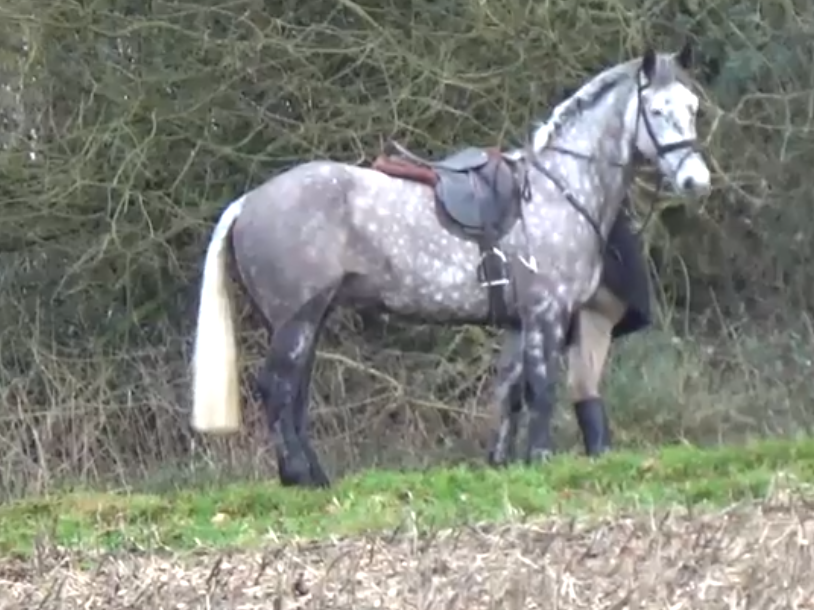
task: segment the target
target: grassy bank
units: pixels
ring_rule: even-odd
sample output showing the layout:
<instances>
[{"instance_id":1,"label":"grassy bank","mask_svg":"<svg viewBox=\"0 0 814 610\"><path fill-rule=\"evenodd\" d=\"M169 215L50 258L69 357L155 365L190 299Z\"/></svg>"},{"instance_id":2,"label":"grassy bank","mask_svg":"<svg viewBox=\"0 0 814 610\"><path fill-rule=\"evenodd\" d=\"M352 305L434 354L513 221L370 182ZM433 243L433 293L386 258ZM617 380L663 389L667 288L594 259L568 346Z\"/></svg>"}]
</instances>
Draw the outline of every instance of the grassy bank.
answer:
<instances>
[{"instance_id":1,"label":"grassy bank","mask_svg":"<svg viewBox=\"0 0 814 610\"><path fill-rule=\"evenodd\" d=\"M179 490L162 495L80 492L28 500L0 506L0 552L26 553L43 537L68 547L105 548L168 546L176 549L253 544L267 538L316 537L395 528L414 518L420 528L565 511L575 513L668 504L720 504L765 495L776 473L784 471L800 482L814 481L814 440L785 441L773 440L746 445L702 450L686 446L674 446L647 454L618 453L594 462L566 455L540 467L514 467L499 471L483 468L461 467L413 472L370 471L338 482L332 490L308 491L281 488L274 482Z\"/></svg>"}]
</instances>

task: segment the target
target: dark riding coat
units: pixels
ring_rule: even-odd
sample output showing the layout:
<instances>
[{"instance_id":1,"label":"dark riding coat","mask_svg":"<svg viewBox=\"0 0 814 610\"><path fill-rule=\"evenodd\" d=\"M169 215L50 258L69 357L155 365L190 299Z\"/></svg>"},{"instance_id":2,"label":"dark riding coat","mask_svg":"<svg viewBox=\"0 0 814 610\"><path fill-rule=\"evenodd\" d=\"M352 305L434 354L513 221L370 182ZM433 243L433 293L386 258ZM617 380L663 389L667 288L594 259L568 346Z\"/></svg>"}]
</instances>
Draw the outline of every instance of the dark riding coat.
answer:
<instances>
[{"instance_id":1,"label":"dark riding coat","mask_svg":"<svg viewBox=\"0 0 814 610\"><path fill-rule=\"evenodd\" d=\"M609 234L605 254L601 283L612 293L627 305L627 312L613 330L613 337L617 338L640 331L652 323L652 316L650 296L649 276L641 239L633 230L628 213L623 208Z\"/></svg>"}]
</instances>

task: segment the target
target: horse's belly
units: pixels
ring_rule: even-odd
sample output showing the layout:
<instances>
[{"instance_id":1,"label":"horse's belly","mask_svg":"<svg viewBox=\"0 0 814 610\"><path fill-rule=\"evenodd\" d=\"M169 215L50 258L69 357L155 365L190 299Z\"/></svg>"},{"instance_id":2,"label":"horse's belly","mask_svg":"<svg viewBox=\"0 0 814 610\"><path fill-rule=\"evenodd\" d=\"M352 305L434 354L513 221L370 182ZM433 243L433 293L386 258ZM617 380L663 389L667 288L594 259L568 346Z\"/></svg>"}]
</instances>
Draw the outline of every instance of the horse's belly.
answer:
<instances>
[{"instance_id":1,"label":"horse's belly","mask_svg":"<svg viewBox=\"0 0 814 610\"><path fill-rule=\"evenodd\" d=\"M387 308L399 313L414 315L424 314L447 319L457 318L472 319L484 316L487 312L486 293L477 280L477 247L470 253L458 244L450 245L444 254L439 254L432 248L416 249L411 257L395 257L390 259L390 270L383 284L382 299ZM451 236L450 240L461 241Z\"/></svg>"}]
</instances>

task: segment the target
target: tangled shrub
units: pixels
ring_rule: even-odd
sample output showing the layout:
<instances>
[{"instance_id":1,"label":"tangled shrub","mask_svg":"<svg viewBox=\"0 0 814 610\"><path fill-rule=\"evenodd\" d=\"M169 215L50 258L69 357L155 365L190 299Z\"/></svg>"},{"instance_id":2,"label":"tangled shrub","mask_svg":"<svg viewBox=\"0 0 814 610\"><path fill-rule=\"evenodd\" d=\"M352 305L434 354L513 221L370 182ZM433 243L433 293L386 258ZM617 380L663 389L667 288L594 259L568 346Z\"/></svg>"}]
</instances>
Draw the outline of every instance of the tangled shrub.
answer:
<instances>
[{"instance_id":1,"label":"tangled shrub","mask_svg":"<svg viewBox=\"0 0 814 610\"><path fill-rule=\"evenodd\" d=\"M741 315L743 308L764 318L811 305L810 256L810 117L812 8L733 0L707 7L693 2L655 6L617 0L574 2L419 0L410 3L289 1L285 0L181 3L56 0L33 13L29 2L10 0L3 6L0 108L3 117L0 246L3 262L1 455L47 479L132 468L136 460L164 460L196 450L186 432L187 354L203 247L214 220L227 201L284 167L319 156L362 163L374 158L385 138L395 137L430 156L464 144L518 144L534 121L543 119L562 89L579 84L602 67L640 52L647 42L674 49L687 35L697 43L706 93L708 152L718 172L715 193L699 214L664 196L645 232L660 269L665 303L687 302L700 314L714 301L726 315ZM455 406L479 395L490 357L491 335L485 331L438 329L406 335L396 327L359 336L358 319L345 317L335 325L329 355L320 366L317 394L345 407L344 415L328 409L322 421L325 430L345 430L363 411L403 420L404 380L420 378L427 408L407 419L420 431L455 426ZM262 348L262 337L247 331L244 352L250 365ZM645 187L634 198L645 215L653 199ZM379 355L374 375L364 357L374 348Z\"/></svg>"}]
</instances>

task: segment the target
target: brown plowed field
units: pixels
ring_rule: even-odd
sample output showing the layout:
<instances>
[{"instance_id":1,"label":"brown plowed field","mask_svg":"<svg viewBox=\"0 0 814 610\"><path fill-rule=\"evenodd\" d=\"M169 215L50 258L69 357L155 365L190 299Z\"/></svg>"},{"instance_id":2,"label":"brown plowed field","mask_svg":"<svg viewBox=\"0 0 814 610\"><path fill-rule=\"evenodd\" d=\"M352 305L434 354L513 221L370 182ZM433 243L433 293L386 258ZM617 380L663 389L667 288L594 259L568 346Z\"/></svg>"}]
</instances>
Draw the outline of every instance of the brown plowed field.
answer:
<instances>
[{"instance_id":1,"label":"brown plowed field","mask_svg":"<svg viewBox=\"0 0 814 610\"><path fill-rule=\"evenodd\" d=\"M692 515L678 512L616 517L590 522L561 519L440 532L430 537L367 537L312 544L276 544L271 539L263 550L177 555L170 553L113 555L90 559L43 548L36 558L25 562L5 560L0 568L0 608L77 609L267 609L318 608L367 610L372 608L401 609L613 609L634 608L679 610L814 608L814 554L811 543L814 532L814 510L801 499Z\"/></svg>"}]
</instances>

